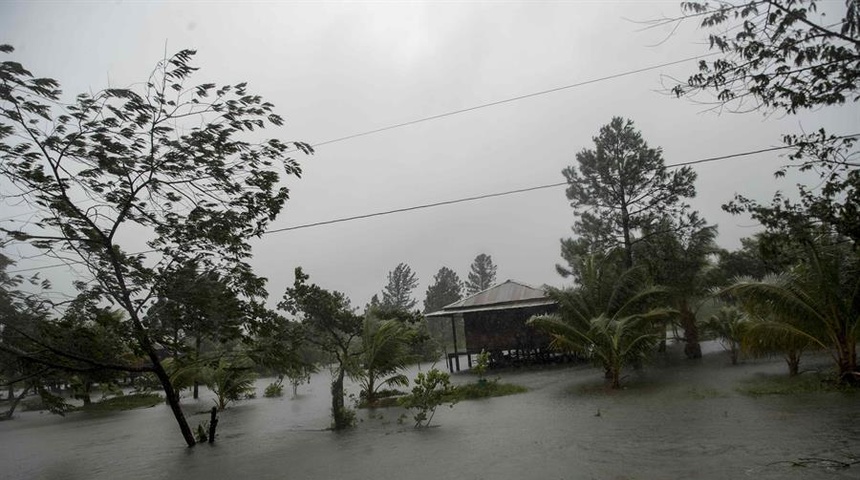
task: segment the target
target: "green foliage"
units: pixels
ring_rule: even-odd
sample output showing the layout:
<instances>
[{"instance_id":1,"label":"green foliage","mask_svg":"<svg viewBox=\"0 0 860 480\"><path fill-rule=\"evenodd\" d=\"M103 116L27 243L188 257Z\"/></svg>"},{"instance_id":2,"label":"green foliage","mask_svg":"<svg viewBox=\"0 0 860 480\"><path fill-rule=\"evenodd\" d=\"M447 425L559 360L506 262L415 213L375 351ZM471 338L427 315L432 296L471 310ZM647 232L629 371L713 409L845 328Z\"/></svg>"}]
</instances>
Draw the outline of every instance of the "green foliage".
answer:
<instances>
[{"instance_id":1,"label":"green foliage","mask_svg":"<svg viewBox=\"0 0 860 480\"><path fill-rule=\"evenodd\" d=\"M415 384L410 394L399 400L400 405L414 412L413 416L415 428L425 428L429 426L435 414L437 408L444 403L449 403L452 408L456 400L447 400L452 394L454 390L450 382L450 376L446 373L434 368L426 372L419 372L414 380Z\"/></svg>"},{"instance_id":2,"label":"green foliage","mask_svg":"<svg viewBox=\"0 0 860 480\"><path fill-rule=\"evenodd\" d=\"M723 290L723 294L738 300L743 308L751 315L763 318L761 328L784 332L807 339L812 344L827 350L833 360L843 382L855 382L860 375L857 366L856 346L860 336L860 259L857 252L843 242L822 238L817 244L808 246L806 260L788 272L767 276L760 280L742 278Z\"/></svg>"},{"instance_id":3,"label":"green foliage","mask_svg":"<svg viewBox=\"0 0 860 480\"><path fill-rule=\"evenodd\" d=\"M713 335L720 340L723 348L729 352L732 364L737 364L742 343L748 334L750 323L743 315L739 309L732 307L723 307L714 315L704 322L702 326L705 331Z\"/></svg>"},{"instance_id":4,"label":"green foliage","mask_svg":"<svg viewBox=\"0 0 860 480\"><path fill-rule=\"evenodd\" d=\"M483 253L476 257L471 265L467 280L465 284L466 290L468 295L472 295L492 287L496 281L497 266L494 264L491 256Z\"/></svg>"},{"instance_id":5,"label":"green foliage","mask_svg":"<svg viewBox=\"0 0 860 480\"><path fill-rule=\"evenodd\" d=\"M446 400L457 402L467 400L504 396L528 392L528 389L522 386L513 384L503 383L493 380L456 386L450 395L446 397Z\"/></svg>"},{"instance_id":6,"label":"green foliage","mask_svg":"<svg viewBox=\"0 0 860 480\"><path fill-rule=\"evenodd\" d=\"M434 277L434 283L428 286L424 303L424 312L427 313L438 311L443 307L461 299L463 284L455 272L447 267L442 267Z\"/></svg>"},{"instance_id":7,"label":"green foliage","mask_svg":"<svg viewBox=\"0 0 860 480\"><path fill-rule=\"evenodd\" d=\"M685 84L674 85L673 90L677 95L710 95L716 108L744 111L764 109L795 114L803 110L857 102L860 98L860 9L856 1L828 2L827 8L819 10L820 0L771 0L766 2L749 0L736 5L698 1L682 3L682 9L701 20L701 28L708 31L710 49L719 54L713 61L700 60L697 73L691 75ZM733 213L747 213L771 230L797 238L814 239L820 226L860 244L860 174L856 160L856 138L827 134L822 128L815 132L784 136L783 142L794 151L790 156L801 171L816 171L821 181L811 188L799 184L800 201L796 202L781 193L776 194L769 205L739 195L723 208ZM787 166L776 171L777 176L785 175Z\"/></svg>"},{"instance_id":8,"label":"green foliage","mask_svg":"<svg viewBox=\"0 0 860 480\"><path fill-rule=\"evenodd\" d=\"M472 369L474 373L478 375L479 379L479 383L486 383L485 375L489 365L490 358L489 353L482 349L482 350L477 356L475 365Z\"/></svg>"},{"instance_id":9,"label":"green foliage","mask_svg":"<svg viewBox=\"0 0 860 480\"><path fill-rule=\"evenodd\" d=\"M254 274L248 261L252 254L249 240L262 234L281 211L289 195L280 175L300 175L299 164L287 155L291 147L311 154L310 145L263 138L256 130L284 124L273 105L248 90L246 83L220 86L190 83L196 68L191 64L195 51L185 49L161 61L147 80L128 88L114 88L78 95L70 106L62 100L59 81L35 76L15 60L0 63L0 171L10 188L21 193L21 201L35 208L32 220L8 234L56 258L85 264L90 275L74 285L97 306L109 301L124 311L124 319L115 326L115 334L136 358L110 364L90 356L62 355L67 360L85 364L88 370L151 371L156 374L188 446L195 445L193 434L178 403L179 398L160 362L160 345L171 343L160 328L149 329L141 315L157 302L161 286L167 285L177 269L193 260L201 271L215 273L250 304L265 296L264 280ZM50 360L37 356L46 347L57 356L64 350L51 345L33 346L17 354L48 364ZM119 239L146 238L148 253L129 253ZM2 54L14 54L10 46L1 46Z\"/></svg>"},{"instance_id":10,"label":"green foliage","mask_svg":"<svg viewBox=\"0 0 860 480\"><path fill-rule=\"evenodd\" d=\"M562 171L568 183L566 194L578 219L574 224L573 231L578 238L562 240L562 256L569 266L556 266L562 276L578 275L577 268L581 258L593 254L603 254L618 247L622 249L625 269L634 266L633 247L646 237L636 237L637 232L650 226L664 217L675 218L678 228L685 228L698 220L687 215L688 206L682 199L695 196L695 173L690 166L667 171L661 149L650 147L635 128L633 122L620 117L614 117L609 124L601 127L599 135L593 138L595 149L584 149L575 155L579 167L569 166Z\"/></svg>"},{"instance_id":11,"label":"green foliage","mask_svg":"<svg viewBox=\"0 0 860 480\"><path fill-rule=\"evenodd\" d=\"M38 392L42 402L42 406L51 413L63 416L67 413L74 410L74 406L65 401L63 397L53 394L44 388L37 388Z\"/></svg>"},{"instance_id":12,"label":"green foliage","mask_svg":"<svg viewBox=\"0 0 860 480\"><path fill-rule=\"evenodd\" d=\"M350 411L344 406L344 378L347 374L356 372L357 364L353 347L354 341L360 337L363 323L361 318L355 314L348 299L340 292L330 292L314 284L307 284L309 278L299 266L295 271L295 280L292 288L287 289L279 308L298 316L302 327L305 340L316 346L333 358L331 394L332 402L333 428L337 430L347 428L353 424L354 416L350 419Z\"/></svg>"},{"instance_id":13,"label":"green foliage","mask_svg":"<svg viewBox=\"0 0 860 480\"><path fill-rule=\"evenodd\" d=\"M580 286L575 289L549 289L549 295L559 302L559 313L551 315L532 317L528 323L551 335L551 347L561 351L574 352L592 359L597 364L602 366L613 388L620 388L620 376L623 366L640 363L652 353L660 337L655 328L655 323L664 320L675 312L650 306L654 300L665 295L664 290L646 285L642 269L619 270L618 264L613 258L592 256L582 260L577 269L580 273Z\"/></svg>"},{"instance_id":14,"label":"green foliage","mask_svg":"<svg viewBox=\"0 0 860 480\"><path fill-rule=\"evenodd\" d=\"M229 403L238 401L254 393L254 382L256 375L253 370L254 366L249 359L242 357L232 359L222 358L214 365L207 368L205 376L205 383L216 396L215 402L219 411L223 411Z\"/></svg>"},{"instance_id":15,"label":"green foliage","mask_svg":"<svg viewBox=\"0 0 860 480\"><path fill-rule=\"evenodd\" d=\"M368 405L374 405L378 390L383 387L408 386L409 382L408 378L401 373L412 358L410 350L411 333L407 327L395 320L378 321L370 315L365 315L362 337L361 352L359 356L360 367L354 376L358 378L361 389L361 396Z\"/></svg>"},{"instance_id":16,"label":"green foliage","mask_svg":"<svg viewBox=\"0 0 860 480\"><path fill-rule=\"evenodd\" d=\"M283 377L279 377L277 381L267 385L264 391L264 397L268 398L281 397L283 396Z\"/></svg>"},{"instance_id":17,"label":"green foliage","mask_svg":"<svg viewBox=\"0 0 860 480\"><path fill-rule=\"evenodd\" d=\"M195 433L196 441L200 443L204 443L208 441L209 422L205 421L198 424Z\"/></svg>"},{"instance_id":18,"label":"green foliage","mask_svg":"<svg viewBox=\"0 0 860 480\"><path fill-rule=\"evenodd\" d=\"M826 14L818 9L819 0L772 0L767 2L749 0L735 5L727 3L696 1L682 3L682 10L700 20L700 27L709 32L709 47L721 54L713 61L699 61L698 72L690 76L686 85L675 85L672 90L678 95L711 94L719 105L743 111L761 107L785 110L792 114L800 110L857 100L860 87L860 71L857 52L860 47L860 17L856 1L846 0L841 11L832 12L838 2L829 3Z\"/></svg>"},{"instance_id":19,"label":"green foliage","mask_svg":"<svg viewBox=\"0 0 860 480\"><path fill-rule=\"evenodd\" d=\"M407 311L412 310L416 305L418 301L411 298L412 292L418 284L418 280L416 275L407 264L401 263L396 266L394 270L388 273L388 282L383 291L382 305L392 308Z\"/></svg>"}]
</instances>

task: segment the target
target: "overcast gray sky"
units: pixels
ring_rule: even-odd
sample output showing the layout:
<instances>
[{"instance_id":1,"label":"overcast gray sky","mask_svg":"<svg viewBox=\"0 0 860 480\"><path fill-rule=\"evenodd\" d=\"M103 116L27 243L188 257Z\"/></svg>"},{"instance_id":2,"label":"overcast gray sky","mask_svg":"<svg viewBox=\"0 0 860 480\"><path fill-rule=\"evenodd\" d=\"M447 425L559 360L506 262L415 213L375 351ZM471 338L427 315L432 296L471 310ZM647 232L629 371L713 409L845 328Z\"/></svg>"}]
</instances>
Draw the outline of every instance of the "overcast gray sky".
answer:
<instances>
[{"instance_id":1,"label":"overcast gray sky","mask_svg":"<svg viewBox=\"0 0 860 480\"><path fill-rule=\"evenodd\" d=\"M679 2L327 2L0 2L0 42L15 46L14 58L38 75L59 79L66 94L142 82L166 50L197 49L195 82L249 83L250 89L275 104L288 125L267 134L283 139L315 143L434 115L707 53L706 35L689 22L664 42L668 29L645 30L635 21L680 15ZM303 179L288 178L292 198L272 228L278 228L562 181L561 172L614 115L632 118L650 145L662 147L668 164L780 145L781 134L824 127L843 135L860 131L860 112L856 107L830 108L795 116L703 112L704 107L662 93L661 77L687 78L695 62L678 65L457 115L319 147L314 157L299 158L304 170ZM254 242L254 267L269 280L270 299L276 302L293 279L293 269L300 264L317 284L344 292L360 307L385 286L387 271L406 261L422 280L415 295L421 301L432 277L442 265L453 269L464 279L476 254L489 253L499 267L497 280L514 279L533 284L565 285L553 267L559 260L559 239L569 235L573 217L562 187L266 236ZM738 239L758 231L753 220L724 214L719 207L737 192L765 201L778 189L793 191L798 177L775 181L772 172L786 161L775 152L696 166L698 196L691 203L711 223L719 224L719 243L726 248L738 247ZM69 272L64 267L44 272L67 292ZM51 264L51 260L19 260L18 268ZM145 249L142 239L128 238L128 250ZM4 204L2 218L21 212Z\"/></svg>"}]
</instances>

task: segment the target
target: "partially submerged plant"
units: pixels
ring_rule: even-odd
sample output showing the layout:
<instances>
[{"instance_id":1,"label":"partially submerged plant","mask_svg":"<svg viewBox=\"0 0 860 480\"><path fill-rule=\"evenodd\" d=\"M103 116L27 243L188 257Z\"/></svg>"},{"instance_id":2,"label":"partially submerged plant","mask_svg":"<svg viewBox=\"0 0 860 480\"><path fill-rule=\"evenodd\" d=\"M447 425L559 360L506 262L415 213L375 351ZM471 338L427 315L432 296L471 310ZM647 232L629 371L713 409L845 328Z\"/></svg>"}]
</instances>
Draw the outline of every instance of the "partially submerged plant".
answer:
<instances>
[{"instance_id":1,"label":"partially submerged plant","mask_svg":"<svg viewBox=\"0 0 860 480\"><path fill-rule=\"evenodd\" d=\"M415 428L429 427L438 406L442 405L454 390L451 384L449 374L433 368L426 373L420 371L414 380L415 385L411 394L404 397L400 400L400 405L414 412ZM454 405L456 401L450 401L450 408Z\"/></svg>"}]
</instances>

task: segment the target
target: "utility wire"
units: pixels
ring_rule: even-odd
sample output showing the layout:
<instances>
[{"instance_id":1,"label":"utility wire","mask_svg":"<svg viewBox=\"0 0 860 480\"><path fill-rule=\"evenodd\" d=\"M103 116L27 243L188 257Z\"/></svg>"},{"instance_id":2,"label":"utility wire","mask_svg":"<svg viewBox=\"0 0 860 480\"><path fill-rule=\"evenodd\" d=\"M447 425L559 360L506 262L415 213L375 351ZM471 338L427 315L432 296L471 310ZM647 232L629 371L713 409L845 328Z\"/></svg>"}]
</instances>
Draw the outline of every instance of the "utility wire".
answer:
<instances>
[{"instance_id":1,"label":"utility wire","mask_svg":"<svg viewBox=\"0 0 860 480\"><path fill-rule=\"evenodd\" d=\"M261 235L265 235L310 228L400 213L444 206L524 193L567 185L567 182L557 182L548 184L454 199L371 213L328 220L268 230ZM785 146L772 147L731 154L710 157L684 162L665 165L665 169L714 162L792 148L792 146L784 145ZM65 263L8 271L9 274L20 273L69 266ZM838 139L860 137L860 131L858 133L836 137ZM152 253L157 250L148 250L134 253L132 255Z\"/></svg>"},{"instance_id":2,"label":"utility wire","mask_svg":"<svg viewBox=\"0 0 860 480\"><path fill-rule=\"evenodd\" d=\"M512 97L462 109L447 112L371 130L311 144L314 148L365 136L439 119L455 115L535 97L592 84L633 75L694 60L698 60L719 54L723 52L714 52L687 58L618 73L591 79L550 89Z\"/></svg>"}]
</instances>

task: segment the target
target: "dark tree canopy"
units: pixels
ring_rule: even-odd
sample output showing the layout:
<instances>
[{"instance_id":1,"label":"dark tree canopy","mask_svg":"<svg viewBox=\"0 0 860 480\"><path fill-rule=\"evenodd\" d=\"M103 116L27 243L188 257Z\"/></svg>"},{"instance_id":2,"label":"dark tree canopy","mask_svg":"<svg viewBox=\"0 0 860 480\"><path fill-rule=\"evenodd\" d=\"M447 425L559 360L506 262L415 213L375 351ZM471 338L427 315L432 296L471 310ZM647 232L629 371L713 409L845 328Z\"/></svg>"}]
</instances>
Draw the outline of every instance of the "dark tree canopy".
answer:
<instances>
[{"instance_id":1,"label":"dark tree canopy","mask_svg":"<svg viewBox=\"0 0 860 480\"><path fill-rule=\"evenodd\" d=\"M572 229L577 239L562 239L562 256L570 267L558 266L558 272L565 276L575 274L575 266L580 263L578 259L595 253L602 254L619 246L623 249L625 267L633 267L634 246L643 240L642 231L666 216L676 219L676 228L685 228L699 220L687 213L688 206L683 200L695 196L695 173L689 166L670 171L665 167L661 149L650 147L635 128L633 122L620 117L614 117L593 139L595 145L593 149L584 149L576 154L577 166L569 166L562 171L569 185L566 194L578 218Z\"/></svg>"},{"instance_id":2,"label":"dark tree canopy","mask_svg":"<svg viewBox=\"0 0 860 480\"><path fill-rule=\"evenodd\" d=\"M727 108L736 111L783 111L793 115L802 110L857 102L860 98L860 4L855 0L828 2L813 0L756 0L732 4L725 2L683 2L684 18L698 17L702 29L707 31L710 47L718 55L714 61L700 61L698 72L690 76L686 83L674 85L673 90L678 96L709 96L716 109ZM860 177L855 130L832 135L821 129L811 133L784 136L783 142L794 151L790 157L800 171L815 170L821 179L820 189L800 186L800 202L793 201L781 194L776 195L769 205L739 195L723 208L731 213L746 212L769 229L793 236L805 237L807 243L813 242L817 235L834 233L848 237L857 245L860 241ZM776 172L778 177L786 174L784 168Z\"/></svg>"},{"instance_id":3,"label":"dark tree canopy","mask_svg":"<svg viewBox=\"0 0 860 480\"><path fill-rule=\"evenodd\" d=\"M299 266L295 271L295 280L292 288L287 288L279 308L296 316L304 331L305 339L329 355L334 360L333 377L331 388L333 425L334 429L342 429L350 426L351 421L349 413L344 403L344 377L352 373L355 366L357 352L353 351L353 346L362 334L363 319L355 314L348 298L340 292L326 290L315 284L308 284L309 277Z\"/></svg>"},{"instance_id":4,"label":"dark tree canopy","mask_svg":"<svg viewBox=\"0 0 860 480\"><path fill-rule=\"evenodd\" d=\"M424 309L425 313L434 312L449 304L457 301L462 298L462 291L463 285L457 274L452 270L446 267L442 267L434 277L434 283L428 286L424 303Z\"/></svg>"},{"instance_id":5,"label":"dark tree canopy","mask_svg":"<svg viewBox=\"0 0 860 480\"><path fill-rule=\"evenodd\" d=\"M410 310L416 306L418 300L412 299L412 293L418 284L418 280L416 275L406 263L401 263L396 266L394 270L388 273L388 282L383 291L382 305L387 308L399 310Z\"/></svg>"},{"instance_id":6,"label":"dark tree canopy","mask_svg":"<svg viewBox=\"0 0 860 480\"><path fill-rule=\"evenodd\" d=\"M466 288L467 294L471 295L487 289L494 285L496 281L497 266L494 264L491 256L481 252L474 260L472 264L465 284Z\"/></svg>"},{"instance_id":7,"label":"dark tree canopy","mask_svg":"<svg viewBox=\"0 0 860 480\"><path fill-rule=\"evenodd\" d=\"M265 296L265 279L256 276L247 262L251 254L250 239L262 234L287 201L288 189L281 184L281 174L299 176L301 171L296 161L287 155L291 147L310 154L309 145L262 138L256 130L284 124L273 105L248 91L246 83L221 86L191 83L193 50L184 50L160 62L147 81L132 88L111 88L92 94L79 94L72 105L64 105L58 81L35 76L16 61L0 62L0 175L34 212L34 220L18 230L6 233L64 262L76 264L89 275L75 286L93 301L110 301L123 311L122 333L147 357L146 365L159 379L187 444L196 442L178 403L178 396L159 358L160 338L144 324L143 317L176 266L193 261L204 271L217 273L237 295L250 299ZM133 252L123 246L122 238L145 238L149 251ZM14 49L2 45L0 51L9 55Z\"/></svg>"},{"instance_id":8,"label":"dark tree canopy","mask_svg":"<svg viewBox=\"0 0 860 480\"><path fill-rule=\"evenodd\" d=\"M791 113L804 109L856 101L860 90L860 4L855 0L840 2L824 2L816 0L751 0L739 3L695 1L682 3L682 10L690 17L701 18L700 27L708 31L709 47L722 53L717 59L711 61L701 60L696 74L691 75L685 84L678 84L672 88L677 95L711 94L719 106L726 105L735 110L748 110L763 107L785 110Z\"/></svg>"}]
</instances>

